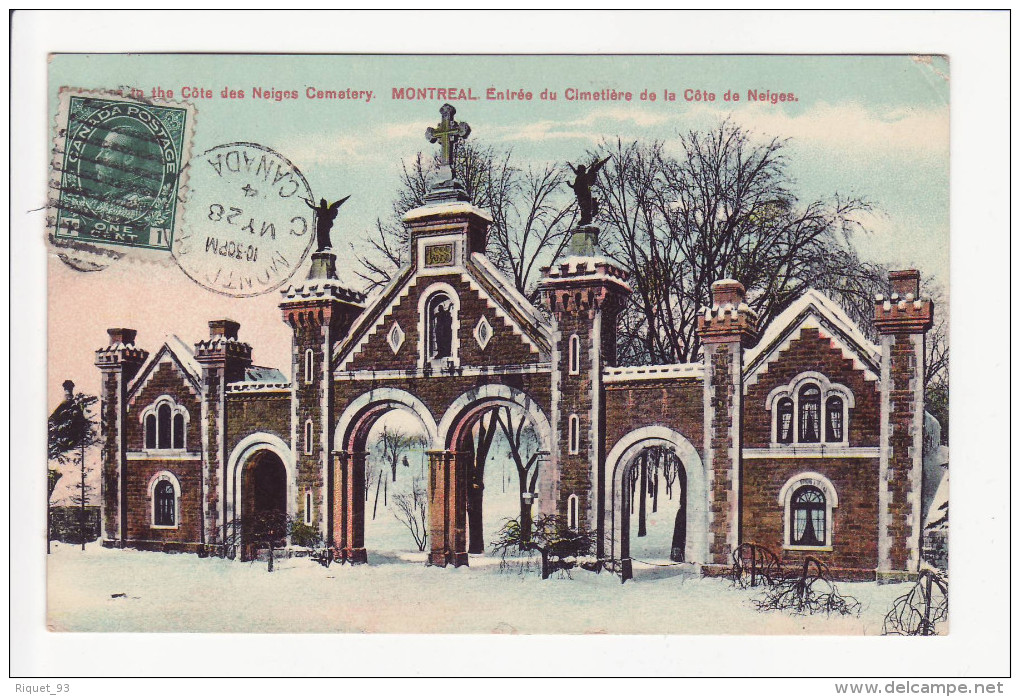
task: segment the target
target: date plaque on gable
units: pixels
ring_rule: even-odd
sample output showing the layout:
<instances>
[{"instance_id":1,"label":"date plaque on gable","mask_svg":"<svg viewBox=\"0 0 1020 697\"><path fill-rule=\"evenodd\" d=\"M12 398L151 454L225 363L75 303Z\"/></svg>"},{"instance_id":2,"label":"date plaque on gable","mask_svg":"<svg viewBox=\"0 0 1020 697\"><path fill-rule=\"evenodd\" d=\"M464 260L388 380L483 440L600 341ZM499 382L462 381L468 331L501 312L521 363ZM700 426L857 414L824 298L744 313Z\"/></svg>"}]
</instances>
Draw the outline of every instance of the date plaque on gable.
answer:
<instances>
[{"instance_id":1,"label":"date plaque on gable","mask_svg":"<svg viewBox=\"0 0 1020 697\"><path fill-rule=\"evenodd\" d=\"M454 250L454 246L451 242L450 244L430 245L424 248L425 266L429 267L448 266L453 264Z\"/></svg>"}]
</instances>

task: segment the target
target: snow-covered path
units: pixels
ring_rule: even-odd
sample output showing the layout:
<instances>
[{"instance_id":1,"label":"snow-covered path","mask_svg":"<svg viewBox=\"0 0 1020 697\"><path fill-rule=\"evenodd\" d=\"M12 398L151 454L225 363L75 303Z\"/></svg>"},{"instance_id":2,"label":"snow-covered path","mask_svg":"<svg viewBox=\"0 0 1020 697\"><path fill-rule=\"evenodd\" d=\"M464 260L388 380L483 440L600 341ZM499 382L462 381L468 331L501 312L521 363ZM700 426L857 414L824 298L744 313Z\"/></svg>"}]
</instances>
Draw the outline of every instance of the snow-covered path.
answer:
<instances>
[{"instance_id":1,"label":"snow-covered path","mask_svg":"<svg viewBox=\"0 0 1020 697\"><path fill-rule=\"evenodd\" d=\"M265 632L647 633L652 634L878 634L891 602L907 590L907 585L841 584L840 590L861 599L864 609L860 618L797 617L786 614L757 612L749 602L756 592L732 589L728 581L690 576L667 569L635 566L635 580L622 585L614 575L574 571L572 579L558 578L542 581L537 575L500 572L498 559L472 558L472 568L429 568L421 561L372 555L369 565L323 567L304 557L278 561L275 573L267 573L265 562L252 564L131 550L106 550L93 543L85 552L74 546L55 544L49 559L49 628L60 631Z\"/></svg>"}]
</instances>

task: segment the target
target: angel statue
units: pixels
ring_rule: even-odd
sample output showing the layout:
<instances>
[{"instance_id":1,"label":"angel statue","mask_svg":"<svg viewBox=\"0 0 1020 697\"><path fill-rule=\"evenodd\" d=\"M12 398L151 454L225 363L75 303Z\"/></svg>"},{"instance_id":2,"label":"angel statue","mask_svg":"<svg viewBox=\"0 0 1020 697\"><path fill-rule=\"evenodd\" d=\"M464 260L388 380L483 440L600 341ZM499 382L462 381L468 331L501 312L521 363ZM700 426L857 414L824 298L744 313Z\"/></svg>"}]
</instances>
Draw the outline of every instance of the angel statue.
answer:
<instances>
[{"instance_id":1,"label":"angel statue","mask_svg":"<svg viewBox=\"0 0 1020 697\"><path fill-rule=\"evenodd\" d=\"M583 164L576 167L570 163L567 163L576 176L574 182L567 185L574 190L581 216L579 223L581 226L590 225L598 208L598 202L593 197L591 191L599 171L609 159L608 157L602 160L596 160L586 168Z\"/></svg>"},{"instance_id":2,"label":"angel statue","mask_svg":"<svg viewBox=\"0 0 1020 697\"><path fill-rule=\"evenodd\" d=\"M317 241L317 252L321 252L331 248L330 231L337 216L339 207L350 198L350 195L331 204L327 203L326 199L320 199L320 203L316 206L311 200L302 198L306 203L315 213Z\"/></svg>"}]
</instances>

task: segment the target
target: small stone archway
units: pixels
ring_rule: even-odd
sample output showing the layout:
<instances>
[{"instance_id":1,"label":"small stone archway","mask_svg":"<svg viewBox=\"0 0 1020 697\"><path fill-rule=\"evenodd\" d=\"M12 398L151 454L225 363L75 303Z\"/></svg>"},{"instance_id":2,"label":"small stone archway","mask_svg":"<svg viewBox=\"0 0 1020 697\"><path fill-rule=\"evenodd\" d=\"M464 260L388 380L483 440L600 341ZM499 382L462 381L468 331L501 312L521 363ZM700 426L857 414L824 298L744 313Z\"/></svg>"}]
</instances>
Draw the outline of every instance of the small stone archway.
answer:
<instances>
[{"instance_id":1,"label":"small stone archway","mask_svg":"<svg viewBox=\"0 0 1020 697\"><path fill-rule=\"evenodd\" d=\"M241 530L237 523L261 505L284 510L291 518L296 514L297 503L295 462L291 450L281 438L272 434L260 432L247 436L236 445L228 458L224 512L224 517L221 523L224 542L229 537L240 539Z\"/></svg>"},{"instance_id":2,"label":"small stone archway","mask_svg":"<svg viewBox=\"0 0 1020 697\"><path fill-rule=\"evenodd\" d=\"M438 425L438 431L430 457L429 497L430 505L430 563L437 565L468 566L467 537L467 502L468 474L471 454L462 450L463 441L479 418L492 409L503 406L521 410L535 429L539 442L539 449L554 457L552 445L552 431L548 417L537 402L522 390L499 383L489 383L468 390L452 402ZM555 469L555 462L547 459L542 466Z\"/></svg>"},{"instance_id":3,"label":"small stone archway","mask_svg":"<svg viewBox=\"0 0 1020 697\"><path fill-rule=\"evenodd\" d=\"M629 490L629 473L639 454L647 448L655 446L669 447L679 458L686 472L686 541L685 558L688 562L703 563L707 561L709 528L708 523L708 497L705 471L701 457L696 448L680 433L663 426L648 426L631 432L618 441L607 456L607 471L611 477L610 489L612 497L610 554L613 559L623 562L625 577L629 555L629 500L624 500Z\"/></svg>"},{"instance_id":4,"label":"small stone archway","mask_svg":"<svg viewBox=\"0 0 1020 697\"><path fill-rule=\"evenodd\" d=\"M332 519L331 544L339 559L353 563L367 563L367 551L365 544L365 508L366 464L369 433L380 417L394 410L401 410L416 417L423 428L427 442L435 443L437 435L437 427L431 412L420 399L408 392L394 388L378 388L362 394L350 402L339 418L334 435L332 473Z\"/></svg>"}]
</instances>

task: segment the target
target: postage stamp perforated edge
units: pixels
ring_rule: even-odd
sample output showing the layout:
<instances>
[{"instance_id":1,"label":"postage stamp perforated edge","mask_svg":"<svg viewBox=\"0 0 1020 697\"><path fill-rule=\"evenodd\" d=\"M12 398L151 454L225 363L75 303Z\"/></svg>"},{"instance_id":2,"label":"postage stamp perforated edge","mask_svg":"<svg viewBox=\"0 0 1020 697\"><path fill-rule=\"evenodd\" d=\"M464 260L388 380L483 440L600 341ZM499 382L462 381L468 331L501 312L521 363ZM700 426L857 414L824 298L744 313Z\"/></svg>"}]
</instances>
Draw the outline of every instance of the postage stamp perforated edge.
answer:
<instances>
[{"instance_id":1,"label":"postage stamp perforated edge","mask_svg":"<svg viewBox=\"0 0 1020 697\"><path fill-rule=\"evenodd\" d=\"M48 245L56 255L73 268L84 271L100 270L117 261L149 263L168 266L175 263L169 249L159 249L112 241L82 240L56 235L62 194L64 158L69 134L70 107L72 97L85 97L132 104L182 109L185 113L177 170L176 195L174 199L174 225L179 224L183 211L188 173L187 165L192 157L197 111L194 103L126 94L126 90L90 89L62 86L58 90L58 103L54 122L48 176L46 228Z\"/></svg>"}]
</instances>

